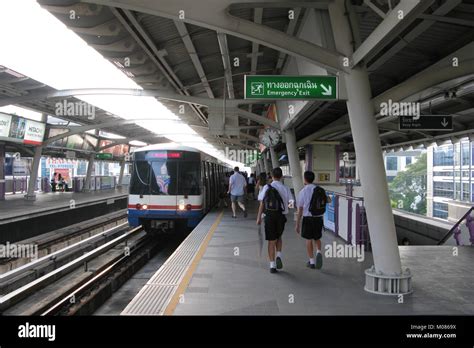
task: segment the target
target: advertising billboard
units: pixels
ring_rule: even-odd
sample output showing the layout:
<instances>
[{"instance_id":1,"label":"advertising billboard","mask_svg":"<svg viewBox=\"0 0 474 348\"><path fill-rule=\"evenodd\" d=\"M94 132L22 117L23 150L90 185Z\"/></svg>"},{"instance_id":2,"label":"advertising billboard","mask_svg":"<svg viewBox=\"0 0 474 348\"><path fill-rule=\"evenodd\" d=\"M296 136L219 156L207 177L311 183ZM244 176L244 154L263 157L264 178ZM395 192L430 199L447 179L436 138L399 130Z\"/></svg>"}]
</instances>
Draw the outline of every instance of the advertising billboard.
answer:
<instances>
[{"instance_id":1,"label":"advertising billboard","mask_svg":"<svg viewBox=\"0 0 474 348\"><path fill-rule=\"evenodd\" d=\"M37 145L41 145L43 141L46 126L44 123L35 121L18 116L0 113L0 139L3 140L17 142L25 144Z\"/></svg>"}]
</instances>

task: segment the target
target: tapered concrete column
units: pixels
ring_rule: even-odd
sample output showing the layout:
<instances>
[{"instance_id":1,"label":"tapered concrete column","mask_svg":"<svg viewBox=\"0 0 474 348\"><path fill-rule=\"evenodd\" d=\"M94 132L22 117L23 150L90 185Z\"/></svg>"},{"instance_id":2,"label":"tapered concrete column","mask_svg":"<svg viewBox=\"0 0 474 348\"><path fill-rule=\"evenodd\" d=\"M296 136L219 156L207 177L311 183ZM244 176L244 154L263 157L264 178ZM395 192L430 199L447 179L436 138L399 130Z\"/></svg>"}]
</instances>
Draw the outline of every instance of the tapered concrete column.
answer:
<instances>
[{"instance_id":1,"label":"tapered concrete column","mask_svg":"<svg viewBox=\"0 0 474 348\"><path fill-rule=\"evenodd\" d=\"M38 171L41 160L43 146L40 146L35 147L35 151L28 184L26 196L25 194L24 198L25 200L32 201L36 200L35 190L38 177ZM47 115L42 113L41 122L47 122Z\"/></svg>"},{"instance_id":2,"label":"tapered concrete column","mask_svg":"<svg viewBox=\"0 0 474 348\"><path fill-rule=\"evenodd\" d=\"M117 186L120 187L122 186L122 182L124 174L124 171L126 163L125 160L122 160L120 164L121 164Z\"/></svg>"},{"instance_id":3,"label":"tapered concrete column","mask_svg":"<svg viewBox=\"0 0 474 348\"><path fill-rule=\"evenodd\" d=\"M296 137L295 132L293 128L284 131L285 135L287 152L292 178L295 195L296 197L300 191L303 187L303 177L300 165L300 161L296 144Z\"/></svg>"},{"instance_id":4,"label":"tapered concrete column","mask_svg":"<svg viewBox=\"0 0 474 348\"><path fill-rule=\"evenodd\" d=\"M405 282L410 274L402 274L401 263L397 242L395 226L389 196L377 124L374 115L374 107L371 101L371 88L365 67L355 67L350 73L340 76L345 80L348 99L347 106L360 177L364 198L364 204L367 214L368 224L375 268L366 271L366 290L373 292L394 294L393 284L400 281L398 293L407 293L412 291L409 281ZM344 2L330 2L329 11L337 50L350 57L352 53L352 38L348 21L344 13ZM384 276L393 277L390 279L384 278Z\"/></svg>"},{"instance_id":5,"label":"tapered concrete column","mask_svg":"<svg viewBox=\"0 0 474 348\"><path fill-rule=\"evenodd\" d=\"M36 196L35 192L36 184L38 177L38 171L41 159L42 153L42 146L36 146L33 161L31 168L29 182L28 181L27 193L24 197L25 200L32 201L36 200Z\"/></svg>"},{"instance_id":6,"label":"tapered concrete column","mask_svg":"<svg viewBox=\"0 0 474 348\"><path fill-rule=\"evenodd\" d=\"M279 167L279 163L276 152L275 151L274 147L271 147L269 148L271 159L272 168L276 168Z\"/></svg>"},{"instance_id":7,"label":"tapered concrete column","mask_svg":"<svg viewBox=\"0 0 474 348\"><path fill-rule=\"evenodd\" d=\"M265 169L264 163L263 160L263 155L262 153L262 158L259 159L258 162L260 173L265 172L266 172Z\"/></svg>"},{"instance_id":8,"label":"tapered concrete column","mask_svg":"<svg viewBox=\"0 0 474 348\"><path fill-rule=\"evenodd\" d=\"M82 191L86 192L90 191L90 185L93 167L94 165L95 153L92 153L89 158L89 159L84 186Z\"/></svg>"},{"instance_id":9,"label":"tapered concrete column","mask_svg":"<svg viewBox=\"0 0 474 348\"><path fill-rule=\"evenodd\" d=\"M5 143L1 142L0 143L0 201L4 200L5 198L6 183L5 182Z\"/></svg>"},{"instance_id":10,"label":"tapered concrete column","mask_svg":"<svg viewBox=\"0 0 474 348\"><path fill-rule=\"evenodd\" d=\"M271 169L269 161L267 156L269 155L265 152L263 154L263 158L264 168L266 173L271 172Z\"/></svg>"}]
</instances>

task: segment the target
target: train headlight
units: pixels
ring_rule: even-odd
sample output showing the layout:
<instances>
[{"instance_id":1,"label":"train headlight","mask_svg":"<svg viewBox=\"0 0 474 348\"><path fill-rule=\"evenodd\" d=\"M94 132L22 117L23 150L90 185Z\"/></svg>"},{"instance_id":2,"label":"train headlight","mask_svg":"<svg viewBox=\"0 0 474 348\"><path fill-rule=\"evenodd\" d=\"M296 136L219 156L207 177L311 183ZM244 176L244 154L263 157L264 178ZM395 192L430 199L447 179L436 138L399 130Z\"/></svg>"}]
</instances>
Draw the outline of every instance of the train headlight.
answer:
<instances>
[{"instance_id":1,"label":"train headlight","mask_svg":"<svg viewBox=\"0 0 474 348\"><path fill-rule=\"evenodd\" d=\"M148 207L145 203L142 207L142 209L146 209L144 210L148 209Z\"/></svg>"},{"instance_id":2,"label":"train headlight","mask_svg":"<svg viewBox=\"0 0 474 348\"><path fill-rule=\"evenodd\" d=\"M186 206L186 210L191 211L192 207L192 205L191 204L187 204Z\"/></svg>"},{"instance_id":3,"label":"train headlight","mask_svg":"<svg viewBox=\"0 0 474 348\"><path fill-rule=\"evenodd\" d=\"M139 210L140 210L142 206L140 205L142 204L137 203L136 205L136 209Z\"/></svg>"},{"instance_id":4,"label":"train headlight","mask_svg":"<svg viewBox=\"0 0 474 348\"><path fill-rule=\"evenodd\" d=\"M181 210L185 210L185 205L183 200L180 200L179 202L178 209Z\"/></svg>"}]
</instances>

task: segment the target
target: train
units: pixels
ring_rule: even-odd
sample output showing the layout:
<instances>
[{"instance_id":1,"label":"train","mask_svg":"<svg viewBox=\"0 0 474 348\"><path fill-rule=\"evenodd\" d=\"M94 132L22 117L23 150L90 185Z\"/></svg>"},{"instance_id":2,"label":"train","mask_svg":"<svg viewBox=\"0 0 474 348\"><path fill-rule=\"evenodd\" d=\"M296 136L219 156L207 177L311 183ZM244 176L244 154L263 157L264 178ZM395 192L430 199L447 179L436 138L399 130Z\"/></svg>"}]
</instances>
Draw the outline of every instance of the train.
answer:
<instances>
[{"instance_id":1,"label":"train","mask_svg":"<svg viewBox=\"0 0 474 348\"><path fill-rule=\"evenodd\" d=\"M219 195L224 191L225 177L232 170L229 166L215 158L196 149L172 143L145 146L138 149L133 152L131 157L132 163L128 200L128 221L130 226L134 227L142 225L147 232L156 232L177 229L185 229L189 230L195 227L208 211L218 203Z\"/></svg>"}]
</instances>

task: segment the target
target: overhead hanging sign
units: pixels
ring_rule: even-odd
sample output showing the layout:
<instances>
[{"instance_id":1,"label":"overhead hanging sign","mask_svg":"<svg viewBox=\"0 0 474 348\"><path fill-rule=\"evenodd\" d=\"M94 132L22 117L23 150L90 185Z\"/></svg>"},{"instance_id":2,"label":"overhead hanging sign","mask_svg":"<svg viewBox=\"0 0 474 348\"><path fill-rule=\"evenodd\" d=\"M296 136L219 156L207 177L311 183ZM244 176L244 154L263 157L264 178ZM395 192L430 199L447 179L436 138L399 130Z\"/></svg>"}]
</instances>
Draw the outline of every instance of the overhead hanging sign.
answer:
<instances>
[{"instance_id":1,"label":"overhead hanging sign","mask_svg":"<svg viewBox=\"0 0 474 348\"><path fill-rule=\"evenodd\" d=\"M18 116L0 113L0 140L3 140L34 145L41 145L43 141L46 126L45 123L35 121Z\"/></svg>"},{"instance_id":2,"label":"overhead hanging sign","mask_svg":"<svg viewBox=\"0 0 474 348\"><path fill-rule=\"evenodd\" d=\"M106 160L111 159L113 158L113 154L111 153L97 153L96 155L96 159L102 160Z\"/></svg>"},{"instance_id":3,"label":"overhead hanging sign","mask_svg":"<svg viewBox=\"0 0 474 348\"><path fill-rule=\"evenodd\" d=\"M277 75L245 75L244 82L245 99L279 99L302 100L319 99L330 100L334 100L338 98L338 85L336 76L299 76Z\"/></svg>"},{"instance_id":4,"label":"overhead hanging sign","mask_svg":"<svg viewBox=\"0 0 474 348\"><path fill-rule=\"evenodd\" d=\"M409 130L432 131L453 131L453 123L451 115L422 115L418 117L408 116L399 116L399 130Z\"/></svg>"}]
</instances>

